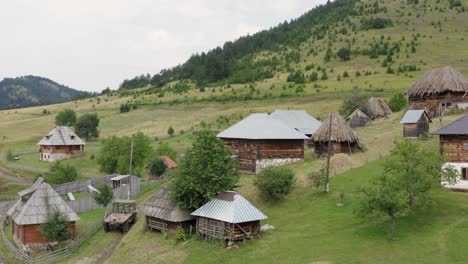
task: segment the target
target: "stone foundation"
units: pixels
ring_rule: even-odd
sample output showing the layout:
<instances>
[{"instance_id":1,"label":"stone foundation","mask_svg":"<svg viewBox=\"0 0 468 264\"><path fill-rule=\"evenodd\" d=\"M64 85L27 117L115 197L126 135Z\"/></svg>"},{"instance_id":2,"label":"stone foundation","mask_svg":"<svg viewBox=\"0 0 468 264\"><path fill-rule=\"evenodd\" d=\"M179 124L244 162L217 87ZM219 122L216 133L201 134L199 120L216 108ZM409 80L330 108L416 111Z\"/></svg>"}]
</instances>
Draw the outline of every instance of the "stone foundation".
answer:
<instances>
[{"instance_id":1,"label":"stone foundation","mask_svg":"<svg viewBox=\"0 0 468 264\"><path fill-rule=\"evenodd\" d=\"M57 161L71 158L71 155L64 153L53 153L49 154L43 153L44 154L40 154L40 160L42 161L49 162L53 162Z\"/></svg>"},{"instance_id":2,"label":"stone foundation","mask_svg":"<svg viewBox=\"0 0 468 264\"><path fill-rule=\"evenodd\" d=\"M276 159L267 159L257 160L256 163L256 174L260 173L263 170L269 167L274 167L283 165L288 164L290 164L298 162L303 161L303 159L295 158L280 158Z\"/></svg>"}]
</instances>

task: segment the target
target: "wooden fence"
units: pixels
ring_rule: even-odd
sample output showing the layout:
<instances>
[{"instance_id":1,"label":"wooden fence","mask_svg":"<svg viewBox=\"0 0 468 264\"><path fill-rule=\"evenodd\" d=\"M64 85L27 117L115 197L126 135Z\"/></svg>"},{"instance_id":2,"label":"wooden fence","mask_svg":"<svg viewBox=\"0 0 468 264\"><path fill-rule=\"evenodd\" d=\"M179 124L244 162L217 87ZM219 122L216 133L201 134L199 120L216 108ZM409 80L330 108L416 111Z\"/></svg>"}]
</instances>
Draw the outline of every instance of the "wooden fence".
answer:
<instances>
[{"instance_id":1,"label":"wooden fence","mask_svg":"<svg viewBox=\"0 0 468 264\"><path fill-rule=\"evenodd\" d=\"M95 187L99 187L103 185L104 184L109 182L111 178L112 178L118 175L115 174L111 174L113 175L108 175L100 177L91 178L78 181L55 185L53 187L56 192L61 195L65 195L70 192L70 193L83 192L89 191L88 186L89 185L91 185Z\"/></svg>"}]
</instances>

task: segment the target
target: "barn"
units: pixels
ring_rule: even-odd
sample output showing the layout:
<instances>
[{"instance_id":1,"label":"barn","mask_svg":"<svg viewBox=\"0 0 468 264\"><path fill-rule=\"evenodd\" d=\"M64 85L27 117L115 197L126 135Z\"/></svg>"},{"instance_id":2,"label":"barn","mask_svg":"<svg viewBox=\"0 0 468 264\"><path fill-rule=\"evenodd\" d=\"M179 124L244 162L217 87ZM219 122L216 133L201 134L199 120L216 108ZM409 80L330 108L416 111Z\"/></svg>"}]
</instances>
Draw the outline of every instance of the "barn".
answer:
<instances>
[{"instance_id":1,"label":"barn","mask_svg":"<svg viewBox=\"0 0 468 264\"><path fill-rule=\"evenodd\" d=\"M47 241L40 230L40 225L47 223L49 214L57 211L63 214L69 222L68 229L73 238L75 235L75 222L79 220L79 216L75 213L55 190L40 177L32 186L18 193L19 197L18 201L7 212L8 216L12 219L13 229L12 229L14 238L18 243L32 247L38 247L46 243L53 242L51 241Z\"/></svg>"},{"instance_id":2,"label":"barn","mask_svg":"<svg viewBox=\"0 0 468 264\"><path fill-rule=\"evenodd\" d=\"M331 145L331 149L332 155L336 153L351 153L356 150L363 149L363 145L361 143L359 137L355 133L351 127L347 125L344 119L337 113L333 113L326 119L312 137L315 147L315 152L317 156L326 156L328 152L328 143L330 138Z\"/></svg>"},{"instance_id":3,"label":"barn","mask_svg":"<svg viewBox=\"0 0 468 264\"><path fill-rule=\"evenodd\" d=\"M434 132L434 134L439 135L439 146L441 154L446 157L446 161L443 165L443 168L452 167L459 173L460 177L458 182L454 185L450 185L447 183L442 183L447 187L456 190L468 191L468 115L466 115L445 126Z\"/></svg>"},{"instance_id":4,"label":"barn","mask_svg":"<svg viewBox=\"0 0 468 264\"><path fill-rule=\"evenodd\" d=\"M221 193L213 199L193 212L192 215L196 217L196 229L198 235L207 239L215 239L227 241L241 241L247 239L251 239L259 237L260 233L260 221L268 218L264 214L238 193L231 191L227 191Z\"/></svg>"},{"instance_id":5,"label":"barn","mask_svg":"<svg viewBox=\"0 0 468 264\"><path fill-rule=\"evenodd\" d=\"M43 161L52 162L56 161L70 158L73 156L81 154L84 152L84 146L87 144L73 132L69 127L65 126L58 126L51 131L43 138L39 141L38 146L39 144L40 160Z\"/></svg>"},{"instance_id":6,"label":"barn","mask_svg":"<svg viewBox=\"0 0 468 264\"><path fill-rule=\"evenodd\" d=\"M408 110L403 117L400 122L403 126L403 138L421 138L426 136L429 132L429 125L432 121L431 119L425 111L426 110Z\"/></svg>"},{"instance_id":7,"label":"barn","mask_svg":"<svg viewBox=\"0 0 468 264\"><path fill-rule=\"evenodd\" d=\"M160 189L148 200L144 204L143 211L146 217L146 222L149 229L161 231L174 231L180 227L185 229L187 231L195 230L195 217L190 215L191 211L180 208L172 199L172 192L169 188L165 187Z\"/></svg>"},{"instance_id":8,"label":"barn","mask_svg":"<svg viewBox=\"0 0 468 264\"><path fill-rule=\"evenodd\" d=\"M468 105L468 98L466 98L468 91L468 82L463 75L451 66L447 66L448 67L434 69L428 72L420 79L407 91L409 103L409 108L415 110L425 110L431 118L440 116L447 110L455 107L466 108Z\"/></svg>"},{"instance_id":9,"label":"barn","mask_svg":"<svg viewBox=\"0 0 468 264\"><path fill-rule=\"evenodd\" d=\"M236 155L239 162L239 166L242 171L249 173L258 173L266 167L275 166L302 161L304 158L304 142L309 138L297 130L289 127L282 122L272 117L266 113L254 113L220 133L217 136L223 140L225 145L231 149L234 155Z\"/></svg>"},{"instance_id":10,"label":"barn","mask_svg":"<svg viewBox=\"0 0 468 264\"><path fill-rule=\"evenodd\" d=\"M384 118L389 117L392 113L391 109L389 107L382 99L372 97L368 99L368 106L373 119Z\"/></svg>"},{"instance_id":11,"label":"barn","mask_svg":"<svg viewBox=\"0 0 468 264\"><path fill-rule=\"evenodd\" d=\"M371 120L367 115L358 108L352 113L352 114L347 117L347 120L349 120L349 126L352 128L364 127L368 124L366 123Z\"/></svg>"}]
</instances>

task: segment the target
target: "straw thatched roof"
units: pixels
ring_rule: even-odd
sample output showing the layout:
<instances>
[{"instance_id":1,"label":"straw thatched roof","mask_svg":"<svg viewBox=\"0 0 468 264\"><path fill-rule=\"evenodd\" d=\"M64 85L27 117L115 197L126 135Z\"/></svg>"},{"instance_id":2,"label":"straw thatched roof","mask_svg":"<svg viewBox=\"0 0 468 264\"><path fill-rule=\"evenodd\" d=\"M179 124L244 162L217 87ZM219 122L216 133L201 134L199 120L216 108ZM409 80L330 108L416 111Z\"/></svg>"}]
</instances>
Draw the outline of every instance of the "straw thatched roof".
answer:
<instances>
[{"instance_id":1,"label":"straw thatched roof","mask_svg":"<svg viewBox=\"0 0 468 264\"><path fill-rule=\"evenodd\" d=\"M29 191L26 196L20 196L20 198L8 212L8 214L17 225L25 225L42 224L47 223L49 214L57 211L64 215L69 222L74 222L80 219L78 215L74 212L62 198L50 185L45 182L41 182L40 184L37 184L34 191L29 198Z\"/></svg>"},{"instance_id":2,"label":"straw thatched roof","mask_svg":"<svg viewBox=\"0 0 468 264\"><path fill-rule=\"evenodd\" d=\"M387 117L391 115L392 113L391 109L389 107L382 99L372 97L368 99L369 110L371 111L373 118Z\"/></svg>"},{"instance_id":3,"label":"straw thatched roof","mask_svg":"<svg viewBox=\"0 0 468 264\"><path fill-rule=\"evenodd\" d=\"M363 112L358 108L357 109L345 119L349 120L347 119L360 118L365 118L370 120L370 118Z\"/></svg>"},{"instance_id":4,"label":"straw thatched roof","mask_svg":"<svg viewBox=\"0 0 468 264\"><path fill-rule=\"evenodd\" d=\"M166 188L161 188L148 200L144 204L143 210L146 216L149 216L171 222L182 222L194 219L190 214L191 212L187 210L180 208L172 199L172 193L170 189Z\"/></svg>"},{"instance_id":5,"label":"straw thatched roof","mask_svg":"<svg viewBox=\"0 0 468 264\"><path fill-rule=\"evenodd\" d=\"M459 72L450 66L446 66L448 67L433 69L428 72L411 87L407 92L410 97L421 97L429 95L442 93L451 91L452 92L468 92L468 80Z\"/></svg>"},{"instance_id":6,"label":"straw thatched roof","mask_svg":"<svg viewBox=\"0 0 468 264\"><path fill-rule=\"evenodd\" d=\"M347 125L344 119L337 113L333 113L331 116L331 142L343 142L358 143L359 145L360 140L358 136L354 132L351 127ZM328 119L323 120L322 124L318 130L314 134L311 139L316 142L328 142L329 137L330 123L330 118L326 118Z\"/></svg>"}]
</instances>

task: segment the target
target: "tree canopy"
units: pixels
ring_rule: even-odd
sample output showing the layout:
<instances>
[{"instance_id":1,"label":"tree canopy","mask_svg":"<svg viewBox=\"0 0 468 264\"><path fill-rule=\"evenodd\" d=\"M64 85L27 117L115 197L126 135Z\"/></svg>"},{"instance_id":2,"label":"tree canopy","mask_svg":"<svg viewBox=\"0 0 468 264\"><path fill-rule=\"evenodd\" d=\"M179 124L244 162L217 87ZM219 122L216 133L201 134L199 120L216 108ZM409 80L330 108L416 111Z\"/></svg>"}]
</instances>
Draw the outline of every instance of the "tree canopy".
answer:
<instances>
[{"instance_id":1,"label":"tree canopy","mask_svg":"<svg viewBox=\"0 0 468 264\"><path fill-rule=\"evenodd\" d=\"M56 241L59 243L66 240L70 238L70 234L68 230L68 222L66 216L62 214L58 211L56 211L50 214L49 214L47 223L41 225L39 229L46 239L50 241Z\"/></svg>"},{"instance_id":2,"label":"tree canopy","mask_svg":"<svg viewBox=\"0 0 468 264\"><path fill-rule=\"evenodd\" d=\"M75 123L77 119L77 117L75 111L71 109L64 109L57 114L55 118L55 124L59 126L73 126Z\"/></svg>"},{"instance_id":3,"label":"tree canopy","mask_svg":"<svg viewBox=\"0 0 468 264\"><path fill-rule=\"evenodd\" d=\"M95 139L99 137L99 133L98 128L100 120L97 115L98 114L86 114L80 117L79 117L74 126L75 133L80 137L85 139L89 141L90 140Z\"/></svg>"},{"instance_id":4,"label":"tree canopy","mask_svg":"<svg viewBox=\"0 0 468 264\"><path fill-rule=\"evenodd\" d=\"M107 185L103 185L97 190L100 192L95 193L93 197L98 204L102 206L106 206L112 201L113 197L113 192L111 188Z\"/></svg>"},{"instance_id":5,"label":"tree canopy","mask_svg":"<svg viewBox=\"0 0 468 264\"><path fill-rule=\"evenodd\" d=\"M368 103L369 96L363 93L356 91L354 91L351 96L345 97L345 98L342 105L340 109L340 114L345 117L347 117L348 116L358 108L368 116L371 116L371 114Z\"/></svg>"},{"instance_id":6,"label":"tree canopy","mask_svg":"<svg viewBox=\"0 0 468 264\"><path fill-rule=\"evenodd\" d=\"M60 184L75 181L78 177L78 173L77 169L73 166L72 165L64 164L59 161L58 161L54 163L53 163L49 170L49 172L45 174L45 178L47 182L54 184Z\"/></svg>"}]
</instances>

